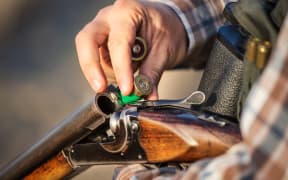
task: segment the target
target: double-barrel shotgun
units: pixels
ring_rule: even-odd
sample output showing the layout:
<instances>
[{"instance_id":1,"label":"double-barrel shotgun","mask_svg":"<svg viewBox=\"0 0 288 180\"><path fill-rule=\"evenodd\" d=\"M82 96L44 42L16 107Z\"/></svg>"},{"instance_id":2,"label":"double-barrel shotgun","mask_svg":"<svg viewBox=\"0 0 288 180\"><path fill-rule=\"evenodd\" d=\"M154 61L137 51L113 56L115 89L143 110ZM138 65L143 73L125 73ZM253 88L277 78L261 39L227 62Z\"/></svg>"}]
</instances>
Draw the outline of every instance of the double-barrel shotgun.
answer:
<instances>
[{"instance_id":1,"label":"double-barrel shotgun","mask_svg":"<svg viewBox=\"0 0 288 180\"><path fill-rule=\"evenodd\" d=\"M196 160L208 157L213 157L221 154L228 150L231 146L241 141L240 131L237 124L215 114L202 111L197 109L197 102L201 96L201 92L195 92L190 96L181 100L160 100L154 101L142 100L127 105L120 101L119 89L114 86L109 86L105 92L97 94L90 102L80 108L65 119L37 143L6 166L0 172L0 179L61 179L78 171L83 167L94 165L113 164L152 163L163 163L192 162Z\"/></svg>"}]
</instances>

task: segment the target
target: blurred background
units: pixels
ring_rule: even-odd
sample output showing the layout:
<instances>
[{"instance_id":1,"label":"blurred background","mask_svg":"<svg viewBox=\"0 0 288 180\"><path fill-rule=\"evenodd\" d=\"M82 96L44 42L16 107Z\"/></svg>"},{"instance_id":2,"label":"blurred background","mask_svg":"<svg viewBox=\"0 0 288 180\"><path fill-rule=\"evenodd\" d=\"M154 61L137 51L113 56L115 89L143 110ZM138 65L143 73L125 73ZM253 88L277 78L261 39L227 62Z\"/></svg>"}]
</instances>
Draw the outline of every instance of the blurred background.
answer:
<instances>
[{"instance_id":1,"label":"blurred background","mask_svg":"<svg viewBox=\"0 0 288 180\"><path fill-rule=\"evenodd\" d=\"M60 1L52 0L0 0L0 148L0 167L4 166L9 161L10 161L46 134L49 130L55 126L67 115L76 109L82 104L90 99L94 94L88 85L81 72L79 67L74 45L74 38L77 32L89 21L94 17L99 9L114 2L110 0L103 1L87 0L83 1L77 0L64 0ZM193 90L197 88L201 72L196 72L192 70L174 70L166 72L161 80L159 90L160 98L180 98L187 95ZM97 166L90 169L86 172L73 179L93 179L96 177L99 179L111 179L112 176L113 166Z\"/></svg>"}]
</instances>

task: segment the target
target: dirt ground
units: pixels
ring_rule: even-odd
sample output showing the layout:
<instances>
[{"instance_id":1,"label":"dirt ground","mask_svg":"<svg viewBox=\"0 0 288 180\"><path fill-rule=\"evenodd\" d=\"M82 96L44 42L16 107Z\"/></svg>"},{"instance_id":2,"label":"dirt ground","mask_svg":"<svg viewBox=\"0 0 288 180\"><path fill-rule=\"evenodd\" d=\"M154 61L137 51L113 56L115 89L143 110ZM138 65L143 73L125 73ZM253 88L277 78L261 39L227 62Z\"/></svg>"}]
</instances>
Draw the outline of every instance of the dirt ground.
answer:
<instances>
[{"instance_id":1,"label":"dirt ground","mask_svg":"<svg viewBox=\"0 0 288 180\"><path fill-rule=\"evenodd\" d=\"M82 104L91 98L94 94L88 85L81 72L78 63L74 45L74 37L84 24L91 20L100 8L112 2L113 1L100 1L88 0L84 1L76 0L64 0L60 1L52 0L43 0L41 3L35 0L25 0L21 1L13 0L0 0L0 120L0 144L1 148L0 159L0 167L4 166L7 162L11 160L18 154L24 151L43 136L66 116ZM159 91L161 98L179 98L188 95L192 90L197 88L201 73L190 70L179 70L175 71L166 72L162 79ZM111 179L113 166L97 166L73 179Z\"/></svg>"}]
</instances>

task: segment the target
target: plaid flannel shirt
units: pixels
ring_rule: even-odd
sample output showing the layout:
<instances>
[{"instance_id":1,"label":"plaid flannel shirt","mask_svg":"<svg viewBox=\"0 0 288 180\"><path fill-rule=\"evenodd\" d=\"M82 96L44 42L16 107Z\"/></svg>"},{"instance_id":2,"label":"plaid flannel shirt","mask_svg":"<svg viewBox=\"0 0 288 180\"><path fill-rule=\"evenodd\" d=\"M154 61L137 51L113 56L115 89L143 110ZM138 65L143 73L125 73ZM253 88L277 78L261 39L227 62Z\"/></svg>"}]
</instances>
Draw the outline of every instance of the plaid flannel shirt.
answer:
<instances>
[{"instance_id":1,"label":"plaid flannel shirt","mask_svg":"<svg viewBox=\"0 0 288 180\"><path fill-rule=\"evenodd\" d=\"M283 24L275 47L270 57L270 60L257 83L253 86L243 111L241 119L241 131L243 138L242 142L234 146L224 154L215 158L206 159L198 161L192 164L186 170L179 170L170 167L156 168L147 167L138 164L127 166L121 169L116 179L209 179L207 180L228 179L288 179L288 142L288 15ZM213 34L222 21L218 17L224 6L224 2L219 0L177 0L169 1L159 0L170 6L178 6L173 8L180 17L185 27L189 37L189 51L192 52L194 47L198 42L203 43L209 36ZM204 22L200 20L200 16L203 10Z\"/></svg>"}]
</instances>

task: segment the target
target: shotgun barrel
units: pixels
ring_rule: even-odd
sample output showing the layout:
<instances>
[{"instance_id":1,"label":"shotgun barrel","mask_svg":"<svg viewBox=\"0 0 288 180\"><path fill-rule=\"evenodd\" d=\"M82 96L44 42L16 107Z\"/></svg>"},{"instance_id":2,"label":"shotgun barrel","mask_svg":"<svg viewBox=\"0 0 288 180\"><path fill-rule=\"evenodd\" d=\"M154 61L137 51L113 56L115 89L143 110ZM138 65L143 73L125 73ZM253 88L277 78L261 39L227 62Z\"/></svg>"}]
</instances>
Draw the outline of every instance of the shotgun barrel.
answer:
<instances>
[{"instance_id":1,"label":"shotgun barrel","mask_svg":"<svg viewBox=\"0 0 288 180\"><path fill-rule=\"evenodd\" d=\"M0 179L18 179L23 177L35 169L43 163L44 163L54 156L57 160L57 154L67 147L79 141L84 138L91 133L91 132L104 123L108 116L113 112L121 108L121 104L117 102L117 97L115 97L118 93L118 89L114 86L110 85L104 93L97 94L94 98L67 117L58 125L48 133L48 134L26 151L18 156L18 157L3 168L0 172Z\"/></svg>"},{"instance_id":2,"label":"shotgun barrel","mask_svg":"<svg viewBox=\"0 0 288 180\"><path fill-rule=\"evenodd\" d=\"M95 127L99 124L103 123L104 119L102 114L96 108L94 100L92 100L77 111L73 113L65 119L36 144L16 158L16 159L6 166L0 172L0 179L18 179L24 176L42 163L58 153L62 149L74 143L82 137L90 133L91 132L91 128Z\"/></svg>"}]
</instances>

